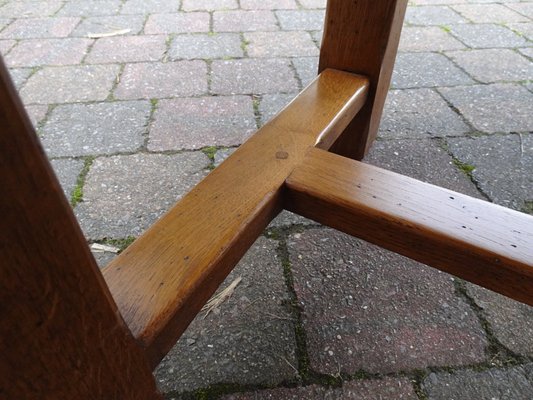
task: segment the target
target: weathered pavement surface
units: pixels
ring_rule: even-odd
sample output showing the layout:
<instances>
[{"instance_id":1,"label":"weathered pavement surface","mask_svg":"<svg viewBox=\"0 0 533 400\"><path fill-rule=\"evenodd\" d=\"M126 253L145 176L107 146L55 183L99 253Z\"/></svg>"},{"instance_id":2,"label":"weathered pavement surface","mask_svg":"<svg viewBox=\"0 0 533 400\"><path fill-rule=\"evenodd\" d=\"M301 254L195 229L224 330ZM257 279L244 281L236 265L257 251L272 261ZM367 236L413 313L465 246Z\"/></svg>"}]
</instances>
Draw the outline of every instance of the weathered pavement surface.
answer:
<instances>
[{"instance_id":1,"label":"weathered pavement surface","mask_svg":"<svg viewBox=\"0 0 533 400\"><path fill-rule=\"evenodd\" d=\"M124 248L311 80L316 71L325 0L100 0L0 1L0 49L89 241ZM286 212L275 220L224 284L243 278L231 298L207 316L202 312L156 371L157 383L168 399L197 398L251 399L533 399L533 309ZM366 162L533 214L533 1L448 0L412 0L409 7L380 136ZM102 265L115 255L107 252L94 254ZM94 39L91 35L122 31L121 35Z\"/></svg>"}]
</instances>

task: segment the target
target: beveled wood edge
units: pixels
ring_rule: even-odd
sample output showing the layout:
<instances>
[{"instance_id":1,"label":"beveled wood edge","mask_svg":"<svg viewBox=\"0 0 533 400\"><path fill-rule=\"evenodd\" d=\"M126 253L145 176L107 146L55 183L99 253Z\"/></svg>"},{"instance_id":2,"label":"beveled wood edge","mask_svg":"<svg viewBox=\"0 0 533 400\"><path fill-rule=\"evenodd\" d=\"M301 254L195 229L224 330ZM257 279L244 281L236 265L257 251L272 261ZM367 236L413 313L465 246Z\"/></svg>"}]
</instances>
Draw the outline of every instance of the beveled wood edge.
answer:
<instances>
[{"instance_id":1,"label":"beveled wood edge","mask_svg":"<svg viewBox=\"0 0 533 400\"><path fill-rule=\"evenodd\" d=\"M306 157L286 180L285 207L293 212L454 275L529 305L533 305L533 217L528 215L379 168L317 149L310 149Z\"/></svg>"},{"instance_id":2,"label":"beveled wood edge","mask_svg":"<svg viewBox=\"0 0 533 400\"><path fill-rule=\"evenodd\" d=\"M172 346L216 289L268 224L282 209L282 192L285 180L304 157L308 146L329 147L362 107L366 99L369 84L366 78L345 72L328 69L322 73L286 107L189 192L166 214L103 270L104 277L126 323L143 348L151 365L155 367Z\"/></svg>"}]
</instances>

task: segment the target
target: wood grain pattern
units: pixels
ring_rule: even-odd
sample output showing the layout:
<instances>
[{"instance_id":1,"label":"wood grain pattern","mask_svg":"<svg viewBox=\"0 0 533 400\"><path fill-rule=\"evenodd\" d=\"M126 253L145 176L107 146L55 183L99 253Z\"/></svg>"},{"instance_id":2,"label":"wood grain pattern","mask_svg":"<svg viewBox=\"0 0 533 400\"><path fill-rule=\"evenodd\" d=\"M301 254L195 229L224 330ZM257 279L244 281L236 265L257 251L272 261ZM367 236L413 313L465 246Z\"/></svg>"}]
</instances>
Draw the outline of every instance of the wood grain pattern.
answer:
<instances>
[{"instance_id":1,"label":"wood grain pattern","mask_svg":"<svg viewBox=\"0 0 533 400\"><path fill-rule=\"evenodd\" d=\"M304 216L457 276L527 304L533 305L533 217L502 207L372 166L312 148L304 161L294 171L287 180L287 208Z\"/></svg>"},{"instance_id":2,"label":"wood grain pattern","mask_svg":"<svg viewBox=\"0 0 533 400\"><path fill-rule=\"evenodd\" d=\"M351 158L362 159L369 149L377 134L385 100L390 83L404 17L408 0L375 1L371 0L328 0L325 23L319 63L319 72L327 68L331 68L360 74L368 77L370 81L368 101L340 137L331 150L337 153Z\"/></svg>"},{"instance_id":3,"label":"wood grain pattern","mask_svg":"<svg viewBox=\"0 0 533 400\"><path fill-rule=\"evenodd\" d=\"M104 276L124 318L134 335L145 348L152 366L156 366L230 271L281 208L281 189L286 178L295 166L300 163L308 146L316 145L325 148L331 145L364 103L366 97L368 81L364 78L343 72L326 70L303 92L280 113L260 130L219 167L209 175L103 271Z\"/></svg>"},{"instance_id":4,"label":"wood grain pattern","mask_svg":"<svg viewBox=\"0 0 533 400\"><path fill-rule=\"evenodd\" d=\"M0 211L0 359L0 399L78 399L82 400L103 399L159 399L151 372L140 348L135 342L121 318L57 180L0 58Z\"/></svg>"}]
</instances>

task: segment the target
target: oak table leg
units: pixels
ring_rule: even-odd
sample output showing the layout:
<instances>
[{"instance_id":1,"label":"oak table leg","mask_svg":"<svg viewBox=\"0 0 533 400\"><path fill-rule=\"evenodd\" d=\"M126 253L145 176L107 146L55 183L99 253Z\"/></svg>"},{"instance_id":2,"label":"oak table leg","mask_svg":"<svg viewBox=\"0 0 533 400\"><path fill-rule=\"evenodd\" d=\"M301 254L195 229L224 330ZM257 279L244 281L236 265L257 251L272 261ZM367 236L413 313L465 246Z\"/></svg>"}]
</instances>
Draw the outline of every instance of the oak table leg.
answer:
<instances>
[{"instance_id":1,"label":"oak table leg","mask_svg":"<svg viewBox=\"0 0 533 400\"><path fill-rule=\"evenodd\" d=\"M384 104L390 82L404 17L408 0L377 1L373 0L328 0L326 17L319 64L319 73L327 68L331 68L364 75L369 78L370 82L368 101L361 111L352 121L331 149L335 153L354 159L362 159L369 149L377 134Z\"/></svg>"},{"instance_id":2,"label":"oak table leg","mask_svg":"<svg viewBox=\"0 0 533 400\"><path fill-rule=\"evenodd\" d=\"M76 399L80 400L101 399L159 399L152 374L141 348L136 343L122 319L76 221L71 208L63 193L10 79L8 72L0 58L0 199L0 368L0 399Z\"/></svg>"}]
</instances>

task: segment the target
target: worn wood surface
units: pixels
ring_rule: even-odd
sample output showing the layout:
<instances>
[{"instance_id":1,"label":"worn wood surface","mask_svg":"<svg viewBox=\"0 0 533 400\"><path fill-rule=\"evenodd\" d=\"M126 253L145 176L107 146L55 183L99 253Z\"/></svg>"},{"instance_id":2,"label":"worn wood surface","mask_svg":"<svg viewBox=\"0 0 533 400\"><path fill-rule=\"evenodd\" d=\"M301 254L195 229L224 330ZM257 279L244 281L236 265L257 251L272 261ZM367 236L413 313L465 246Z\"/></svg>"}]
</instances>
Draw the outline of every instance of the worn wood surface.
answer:
<instances>
[{"instance_id":1,"label":"worn wood surface","mask_svg":"<svg viewBox=\"0 0 533 400\"><path fill-rule=\"evenodd\" d=\"M303 92L280 113L260 130L219 167L210 174L165 215L102 271L123 316L134 335L145 348L152 366L156 366L230 271L281 208L281 189L286 178L303 157L307 147L315 145L328 148L364 103L367 91L367 80L358 76L327 69Z\"/></svg>"},{"instance_id":2,"label":"worn wood surface","mask_svg":"<svg viewBox=\"0 0 533 400\"><path fill-rule=\"evenodd\" d=\"M533 305L533 217L502 207L372 166L313 148L287 180L287 206L290 210L329 226L455 275L522 302Z\"/></svg>"},{"instance_id":3,"label":"worn wood surface","mask_svg":"<svg viewBox=\"0 0 533 400\"><path fill-rule=\"evenodd\" d=\"M159 399L151 372L140 348L134 341L118 312L65 197L37 138L0 57L0 191L0 353L0 399L70 399Z\"/></svg>"},{"instance_id":4,"label":"worn wood surface","mask_svg":"<svg viewBox=\"0 0 533 400\"><path fill-rule=\"evenodd\" d=\"M330 68L351 72L367 76L370 81L368 101L332 148L334 152L351 158L362 159L370 147L377 134L384 104L390 82L404 17L408 0L373 1L369 0L329 0L326 11L326 16L319 63L319 71Z\"/></svg>"}]
</instances>

